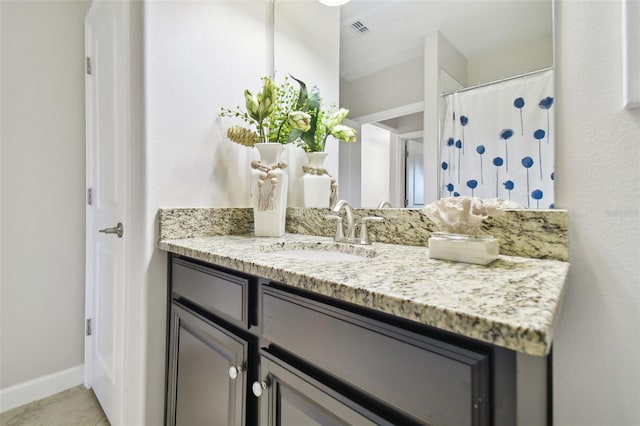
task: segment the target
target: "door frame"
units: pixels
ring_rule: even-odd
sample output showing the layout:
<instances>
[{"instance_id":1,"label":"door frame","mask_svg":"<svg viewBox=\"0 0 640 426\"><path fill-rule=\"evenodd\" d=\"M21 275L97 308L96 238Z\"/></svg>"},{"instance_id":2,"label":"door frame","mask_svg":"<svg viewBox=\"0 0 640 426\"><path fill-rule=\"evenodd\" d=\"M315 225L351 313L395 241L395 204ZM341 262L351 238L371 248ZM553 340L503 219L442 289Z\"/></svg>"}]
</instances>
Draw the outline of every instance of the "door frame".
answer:
<instances>
[{"instance_id":1,"label":"door frame","mask_svg":"<svg viewBox=\"0 0 640 426\"><path fill-rule=\"evenodd\" d=\"M128 226L132 221L131 206L131 142L132 138L131 119L131 92L130 23L130 7L128 2L111 2L107 0L93 0L84 21L85 31L85 58L93 58L91 29L88 22L97 15L105 4L120 4L123 26L126 30L121 35L122 62L119 66L120 83L118 88L120 114L123 119L122 145L125 163L122 168L125 182L122 198L124 205L122 221L125 226L125 234L123 238L124 254L124 282L122 286L122 310L124 317L122 321L122 369L119 373L121 378L121 395L117 395L121 402L122 411L120 419L116 419L116 423L123 423L127 416L128 411L126 394L127 390L128 367L130 331L130 311L129 302L131 298L131 267L130 256L132 243L131 230ZM86 156L85 160L87 201L85 205L86 221L85 238L85 323L95 318L95 304L94 279L96 266L94 263L95 247L98 234L95 219L95 205L89 205L88 192L92 187L95 203L96 173L96 156L94 132L95 124L88 110L93 103L95 96L92 89L91 76L85 70L85 140ZM85 327L84 356L84 386L92 388L92 381L94 332L89 336ZM92 72L96 72L94 63L92 63Z\"/></svg>"},{"instance_id":2,"label":"door frame","mask_svg":"<svg viewBox=\"0 0 640 426\"><path fill-rule=\"evenodd\" d=\"M424 130L418 130L418 131L400 134L392 132L392 137L390 142L389 159L389 167L390 180L389 184L390 196L389 202L395 207L400 207L404 206L405 194L404 161L405 149L404 142L401 138L409 138L405 136L420 133L422 137ZM378 124L379 122L420 112L424 112L425 106L424 100L361 116L350 119L346 124L355 127L354 124L361 126L357 130L358 138L357 146L361 147L361 133L360 129L362 125L369 124ZM349 155L345 160L341 154L339 158L340 168L340 178L342 179L346 170L347 175L357 173L357 176L351 176L347 181L358 186L355 190L352 188L344 192L357 194L358 198L361 198L361 164L360 151L354 153L358 158ZM357 207L361 205L361 199L353 200L353 204ZM353 166L353 160L357 160L357 168Z\"/></svg>"},{"instance_id":3,"label":"door frame","mask_svg":"<svg viewBox=\"0 0 640 426\"><path fill-rule=\"evenodd\" d=\"M407 196L407 172L406 168L407 162L407 140L419 138L424 138L424 130L419 130L417 131L398 134L397 141L398 147L396 151L400 153L391 166L393 171L394 185L393 190L397 191L397 205L406 208Z\"/></svg>"}]
</instances>

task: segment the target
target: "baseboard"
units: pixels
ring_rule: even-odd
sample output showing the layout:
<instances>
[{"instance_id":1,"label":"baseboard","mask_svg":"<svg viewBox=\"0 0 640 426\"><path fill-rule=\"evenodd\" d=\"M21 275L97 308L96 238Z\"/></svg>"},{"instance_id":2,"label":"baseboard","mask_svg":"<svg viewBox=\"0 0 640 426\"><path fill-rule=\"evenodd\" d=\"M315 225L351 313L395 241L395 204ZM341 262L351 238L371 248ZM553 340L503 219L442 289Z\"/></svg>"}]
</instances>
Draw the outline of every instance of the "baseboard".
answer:
<instances>
[{"instance_id":1,"label":"baseboard","mask_svg":"<svg viewBox=\"0 0 640 426\"><path fill-rule=\"evenodd\" d=\"M82 364L72 368L36 378L4 389L0 389L0 412L4 412L16 407L47 397L67 389L83 384L84 365Z\"/></svg>"}]
</instances>

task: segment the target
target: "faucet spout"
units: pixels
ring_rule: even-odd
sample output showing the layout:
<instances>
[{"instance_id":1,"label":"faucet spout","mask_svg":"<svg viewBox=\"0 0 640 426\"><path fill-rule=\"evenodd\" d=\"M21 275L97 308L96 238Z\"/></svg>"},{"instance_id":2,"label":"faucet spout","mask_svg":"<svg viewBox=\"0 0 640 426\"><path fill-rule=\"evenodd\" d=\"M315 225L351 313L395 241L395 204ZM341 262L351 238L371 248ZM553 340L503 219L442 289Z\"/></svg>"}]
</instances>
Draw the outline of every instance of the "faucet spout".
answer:
<instances>
[{"instance_id":1,"label":"faucet spout","mask_svg":"<svg viewBox=\"0 0 640 426\"><path fill-rule=\"evenodd\" d=\"M333 212L338 213L344 208L346 216L347 224L347 230L346 234L348 239L355 239L355 228L353 212L352 208L349 203L345 200L339 200L335 205L332 210Z\"/></svg>"}]
</instances>

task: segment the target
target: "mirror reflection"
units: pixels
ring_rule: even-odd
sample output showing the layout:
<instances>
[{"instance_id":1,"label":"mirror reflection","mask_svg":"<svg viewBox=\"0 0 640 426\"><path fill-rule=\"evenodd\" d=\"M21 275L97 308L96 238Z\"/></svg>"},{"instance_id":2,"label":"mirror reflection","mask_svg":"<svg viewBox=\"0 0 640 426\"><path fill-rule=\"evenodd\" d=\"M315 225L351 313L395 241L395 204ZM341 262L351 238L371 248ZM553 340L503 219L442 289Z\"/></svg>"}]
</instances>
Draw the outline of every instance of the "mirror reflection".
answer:
<instances>
[{"instance_id":1,"label":"mirror reflection","mask_svg":"<svg viewBox=\"0 0 640 426\"><path fill-rule=\"evenodd\" d=\"M444 126L447 106L444 93L489 83L553 67L552 0L475 1L471 0L353 0L339 8L340 24L339 104L350 109L348 125L359 129L360 140L355 144L340 144L339 195L359 207L377 207L384 203L393 207L420 207L441 197L455 194L471 195L470 181L486 181L502 199L513 193L505 191L506 167L498 170L498 176L488 176L490 162L496 157L506 158L505 153L486 151L483 176L457 176L455 156L444 171L441 164L448 161ZM281 8L293 7L292 2L276 2L276 18ZM455 142L463 136L451 127L447 128ZM515 173L515 164L522 159L509 155L510 167ZM477 148L477 143L467 142L466 156ZM515 136L534 138L523 129ZM517 173L531 172L529 178L534 176L533 167ZM539 102L527 99L527 108ZM511 106L508 114L521 112ZM552 169L547 166L541 172L546 175ZM553 133L551 120L546 133ZM543 162L553 165L553 157ZM464 131L471 135L471 124ZM538 158L531 154L537 168ZM538 205L545 209L550 203ZM533 138L531 147L537 146ZM547 150L543 142L540 147Z\"/></svg>"}]
</instances>

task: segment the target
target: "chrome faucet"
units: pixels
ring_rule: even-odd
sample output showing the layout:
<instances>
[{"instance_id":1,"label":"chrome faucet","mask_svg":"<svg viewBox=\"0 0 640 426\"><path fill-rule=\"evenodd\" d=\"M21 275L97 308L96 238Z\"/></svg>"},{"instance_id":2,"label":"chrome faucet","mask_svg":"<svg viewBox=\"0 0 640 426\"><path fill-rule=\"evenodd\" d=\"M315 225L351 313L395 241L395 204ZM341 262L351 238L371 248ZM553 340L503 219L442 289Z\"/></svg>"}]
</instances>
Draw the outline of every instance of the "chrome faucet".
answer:
<instances>
[{"instance_id":1,"label":"chrome faucet","mask_svg":"<svg viewBox=\"0 0 640 426\"><path fill-rule=\"evenodd\" d=\"M361 219L360 228L360 238L355 238L355 227L353 210L349 203L345 200L339 200L331 211L339 214L344 209L347 222L346 235L346 238L345 235L342 216L336 215L327 215L326 218L338 221L334 241L336 242L366 245L370 245L371 243L368 235L366 223L369 221L381 221L384 219L380 217L365 217Z\"/></svg>"},{"instance_id":2,"label":"chrome faucet","mask_svg":"<svg viewBox=\"0 0 640 426\"><path fill-rule=\"evenodd\" d=\"M390 202L386 201L382 201L378 206L378 209L387 208L392 208L392 206Z\"/></svg>"},{"instance_id":3,"label":"chrome faucet","mask_svg":"<svg viewBox=\"0 0 640 426\"><path fill-rule=\"evenodd\" d=\"M333 208L332 211L335 213L339 213L344 207L347 223L347 239L355 239L355 227L352 206L345 200L339 200ZM344 231L343 236L344 238Z\"/></svg>"}]
</instances>

